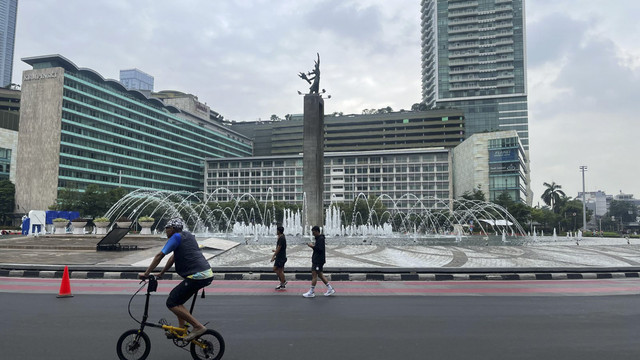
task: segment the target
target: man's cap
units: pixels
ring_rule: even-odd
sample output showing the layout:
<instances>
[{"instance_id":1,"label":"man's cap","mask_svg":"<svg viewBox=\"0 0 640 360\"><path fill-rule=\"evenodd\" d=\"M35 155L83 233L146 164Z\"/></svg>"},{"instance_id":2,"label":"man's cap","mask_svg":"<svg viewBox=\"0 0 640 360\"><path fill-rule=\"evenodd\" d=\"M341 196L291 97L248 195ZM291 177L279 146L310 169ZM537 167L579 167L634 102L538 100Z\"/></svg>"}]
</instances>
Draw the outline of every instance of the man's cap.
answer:
<instances>
[{"instance_id":1,"label":"man's cap","mask_svg":"<svg viewBox=\"0 0 640 360\"><path fill-rule=\"evenodd\" d=\"M180 218L172 218L174 219L170 219L165 226L165 228L173 228L182 230L184 227L184 221Z\"/></svg>"}]
</instances>

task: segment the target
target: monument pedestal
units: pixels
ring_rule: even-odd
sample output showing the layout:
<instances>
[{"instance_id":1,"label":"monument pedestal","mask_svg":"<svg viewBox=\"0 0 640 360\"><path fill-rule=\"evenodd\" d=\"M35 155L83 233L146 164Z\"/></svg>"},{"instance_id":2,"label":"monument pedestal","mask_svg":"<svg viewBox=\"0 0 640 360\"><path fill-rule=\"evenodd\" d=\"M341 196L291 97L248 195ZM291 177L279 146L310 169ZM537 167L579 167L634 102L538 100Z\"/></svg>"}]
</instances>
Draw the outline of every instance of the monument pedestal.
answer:
<instances>
[{"instance_id":1,"label":"monument pedestal","mask_svg":"<svg viewBox=\"0 0 640 360\"><path fill-rule=\"evenodd\" d=\"M303 231L305 234L309 226L324 226L323 206L324 174L324 102L320 94L308 94L304 96L303 155L303 187L306 197L306 207L304 211L306 217L303 222Z\"/></svg>"}]
</instances>

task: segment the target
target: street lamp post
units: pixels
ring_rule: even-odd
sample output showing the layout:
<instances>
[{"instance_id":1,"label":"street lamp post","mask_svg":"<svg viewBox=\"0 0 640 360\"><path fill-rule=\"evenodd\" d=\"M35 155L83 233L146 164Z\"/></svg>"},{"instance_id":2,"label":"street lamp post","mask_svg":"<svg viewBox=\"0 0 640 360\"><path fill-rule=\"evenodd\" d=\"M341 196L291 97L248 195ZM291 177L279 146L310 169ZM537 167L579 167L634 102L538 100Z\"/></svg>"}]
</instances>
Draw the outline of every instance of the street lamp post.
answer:
<instances>
[{"instance_id":1,"label":"street lamp post","mask_svg":"<svg viewBox=\"0 0 640 360\"><path fill-rule=\"evenodd\" d=\"M586 232L586 208L585 187L585 179L584 172L587 171L587 166L580 166L580 170L582 171L582 187L583 189L582 194L583 214L583 231Z\"/></svg>"}]
</instances>

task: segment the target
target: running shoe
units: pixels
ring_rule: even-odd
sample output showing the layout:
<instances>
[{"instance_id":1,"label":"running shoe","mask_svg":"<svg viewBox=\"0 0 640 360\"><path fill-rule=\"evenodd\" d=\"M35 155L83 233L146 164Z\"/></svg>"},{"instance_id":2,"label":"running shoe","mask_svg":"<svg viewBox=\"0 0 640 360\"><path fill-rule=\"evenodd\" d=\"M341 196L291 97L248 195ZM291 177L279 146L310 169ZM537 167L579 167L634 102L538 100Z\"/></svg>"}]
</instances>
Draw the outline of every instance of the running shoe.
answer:
<instances>
[{"instance_id":1,"label":"running shoe","mask_svg":"<svg viewBox=\"0 0 640 360\"><path fill-rule=\"evenodd\" d=\"M324 294L324 296L330 296L334 294L335 292L336 291L332 288L329 288Z\"/></svg>"}]
</instances>

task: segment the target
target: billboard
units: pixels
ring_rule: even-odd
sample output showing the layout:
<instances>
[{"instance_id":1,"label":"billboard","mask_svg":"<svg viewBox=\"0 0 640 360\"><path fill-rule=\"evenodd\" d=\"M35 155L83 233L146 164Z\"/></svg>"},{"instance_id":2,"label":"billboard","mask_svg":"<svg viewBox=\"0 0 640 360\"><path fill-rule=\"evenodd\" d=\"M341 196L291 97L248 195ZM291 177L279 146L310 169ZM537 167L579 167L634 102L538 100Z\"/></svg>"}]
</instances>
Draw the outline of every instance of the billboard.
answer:
<instances>
[{"instance_id":1,"label":"billboard","mask_svg":"<svg viewBox=\"0 0 640 360\"><path fill-rule=\"evenodd\" d=\"M492 162L515 161L518 161L518 149L497 149L495 150L489 150L489 161Z\"/></svg>"}]
</instances>

